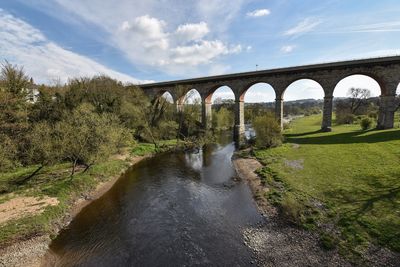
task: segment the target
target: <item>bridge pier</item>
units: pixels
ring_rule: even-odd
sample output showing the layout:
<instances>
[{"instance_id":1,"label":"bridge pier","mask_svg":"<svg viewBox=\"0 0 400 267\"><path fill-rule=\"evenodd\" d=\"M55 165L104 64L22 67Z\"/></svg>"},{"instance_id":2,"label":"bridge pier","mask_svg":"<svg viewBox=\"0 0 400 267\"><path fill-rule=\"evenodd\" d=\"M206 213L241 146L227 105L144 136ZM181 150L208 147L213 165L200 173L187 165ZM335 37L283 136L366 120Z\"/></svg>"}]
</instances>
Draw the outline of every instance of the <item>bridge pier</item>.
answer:
<instances>
[{"instance_id":1,"label":"bridge pier","mask_svg":"<svg viewBox=\"0 0 400 267\"><path fill-rule=\"evenodd\" d=\"M184 108L184 105L178 101L177 100L176 107L176 112L178 113L183 112Z\"/></svg>"},{"instance_id":2,"label":"bridge pier","mask_svg":"<svg viewBox=\"0 0 400 267\"><path fill-rule=\"evenodd\" d=\"M394 114L397 107L397 102L396 97L395 95L391 95L387 96L381 95L380 98L379 110L377 128L380 129L389 129L394 127Z\"/></svg>"},{"instance_id":3,"label":"bridge pier","mask_svg":"<svg viewBox=\"0 0 400 267\"><path fill-rule=\"evenodd\" d=\"M236 144L236 146L240 147L241 145L245 143L245 134L244 115L244 101L239 99L236 99L235 104L235 116L234 135L234 140Z\"/></svg>"},{"instance_id":4,"label":"bridge pier","mask_svg":"<svg viewBox=\"0 0 400 267\"><path fill-rule=\"evenodd\" d=\"M205 130L207 130L211 128L212 126L212 105L211 100L206 98L202 100L202 124Z\"/></svg>"},{"instance_id":5,"label":"bridge pier","mask_svg":"<svg viewBox=\"0 0 400 267\"><path fill-rule=\"evenodd\" d=\"M275 99L275 116L281 127L283 130L283 99L279 98L281 99L276 98L278 99Z\"/></svg>"},{"instance_id":6,"label":"bridge pier","mask_svg":"<svg viewBox=\"0 0 400 267\"><path fill-rule=\"evenodd\" d=\"M333 96L325 96L324 98L323 115L321 129L322 131L327 132L331 131L332 120L333 106Z\"/></svg>"}]
</instances>

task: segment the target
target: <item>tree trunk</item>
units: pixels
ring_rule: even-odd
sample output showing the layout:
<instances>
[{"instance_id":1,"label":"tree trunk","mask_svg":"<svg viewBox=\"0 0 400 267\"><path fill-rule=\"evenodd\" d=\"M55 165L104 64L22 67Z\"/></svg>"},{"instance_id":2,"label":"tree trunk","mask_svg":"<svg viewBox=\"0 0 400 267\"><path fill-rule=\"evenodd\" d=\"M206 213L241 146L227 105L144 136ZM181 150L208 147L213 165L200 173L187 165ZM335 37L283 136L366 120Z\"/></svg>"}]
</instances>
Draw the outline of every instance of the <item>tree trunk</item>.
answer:
<instances>
[{"instance_id":1,"label":"tree trunk","mask_svg":"<svg viewBox=\"0 0 400 267\"><path fill-rule=\"evenodd\" d=\"M70 178L72 181L73 176L74 176L77 163L77 159L75 159L73 163L72 170Z\"/></svg>"},{"instance_id":2,"label":"tree trunk","mask_svg":"<svg viewBox=\"0 0 400 267\"><path fill-rule=\"evenodd\" d=\"M19 185L23 184L27 181L34 177L44 166L45 165L40 165L33 173L26 177L21 180L17 180L16 183Z\"/></svg>"},{"instance_id":3,"label":"tree trunk","mask_svg":"<svg viewBox=\"0 0 400 267\"><path fill-rule=\"evenodd\" d=\"M85 168L83 172L83 173L87 173L85 172L94 164L85 164L86 167Z\"/></svg>"}]
</instances>

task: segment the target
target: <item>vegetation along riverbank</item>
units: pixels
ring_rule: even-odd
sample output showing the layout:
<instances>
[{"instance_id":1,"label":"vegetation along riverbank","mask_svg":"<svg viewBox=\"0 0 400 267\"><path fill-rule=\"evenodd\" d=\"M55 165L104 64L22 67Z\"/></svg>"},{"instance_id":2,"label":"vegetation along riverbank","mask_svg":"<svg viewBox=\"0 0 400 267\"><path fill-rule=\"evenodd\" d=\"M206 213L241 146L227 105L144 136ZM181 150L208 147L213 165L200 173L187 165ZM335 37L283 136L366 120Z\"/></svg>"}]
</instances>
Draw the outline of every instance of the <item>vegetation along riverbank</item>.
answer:
<instances>
[{"instance_id":1,"label":"vegetation along riverbank","mask_svg":"<svg viewBox=\"0 0 400 267\"><path fill-rule=\"evenodd\" d=\"M280 262L281 258L286 256L301 265L328 266L347 265L335 255L336 251L350 263L362 266L396 266L400 261L400 194L399 188L400 160L399 156L400 132L398 128L386 131L372 130L361 131L358 124L335 125L332 132L326 133L317 131L320 121L320 114L295 119L284 133L285 141L282 146L266 149L247 150L239 152L234 161L239 173L248 180L258 204L267 216L266 225L246 231L247 243L254 249L260 258L267 262ZM270 247L269 243L286 245L276 250ZM257 176L251 174L255 169ZM322 249L327 252L321 254Z\"/></svg>"},{"instance_id":2,"label":"vegetation along riverbank","mask_svg":"<svg viewBox=\"0 0 400 267\"><path fill-rule=\"evenodd\" d=\"M57 231L72 219L73 215L92 199L106 191L117 178L133 163L143 157L170 149L184 148L203 145L209 138L201 129L201 125L196 121L200 116L199 105L194 104L188 105L185 98L182 103L186 105L185 110L177 113L174 105L161 96L150 99L136 86L122 83L105 76L84 77L72 79L66 84L38 85L26 75L24 69L6 61L1 65L0 74L0 243L0 264L11 266L18 263L24 266L28 264L25 259L37 259L29 253L40 254L45 250L50 239L56 235Z\"/></svg>"},{"instance_id":3,"label":"vegetation along riverbank","mask_svg":"<svg viewBox=\"0 0 400 267\"><path fill-rule=\"evenodd\" d=\"M65 164L56 165L44 170L28 183L10 190L8 194L2 194L0 198L0 266L39 266L41 258L45 253L52 238L56 236L59 230L66 226L81 209L108 191L126 169L140 161L157 153L153 144L142 143L126 147L123 153L115 154L105 161L97 164L84 173L82 168L78 168L77 172L73 179L70 178L70 166ZM21 176L29 174L35 166L31 166L0 175L0 182L3 187L11 184ZM177 144L175 140L161 142L159 152L177 149Z\"/></svg>"}]
</instances>

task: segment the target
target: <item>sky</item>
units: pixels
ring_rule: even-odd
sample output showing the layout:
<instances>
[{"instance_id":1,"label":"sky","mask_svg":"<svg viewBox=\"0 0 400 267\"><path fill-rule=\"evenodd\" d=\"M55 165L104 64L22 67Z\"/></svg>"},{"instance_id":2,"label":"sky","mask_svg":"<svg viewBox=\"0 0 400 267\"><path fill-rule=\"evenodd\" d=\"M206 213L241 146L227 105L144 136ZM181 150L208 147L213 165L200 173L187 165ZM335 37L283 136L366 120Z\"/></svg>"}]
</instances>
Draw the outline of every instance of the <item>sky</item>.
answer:
<instances>
[{"instance_id":1,"label":"sky","mask_svg":"<svg viewBox=\"0 0 400 267\"><path fill-rule=\"evenodd\" d=\"M53 84L59 82L66 83L69 78L104 74L119 80L137 84L249 71L364 58L400 55L400 0L262 0L118 0L37 0L33 1L17 0L0 0L0 60L23 66L26 73L38 83ZM285 100L312 98L318 99L323 97L323 91L318 84L310 80L300 80L289 86L284 95ZM379 85L367 76L351 76L340 82L335 89L334 96L345 96L350 87L369 88L374 96L380 95ZM245 102L272 102L275 96L271 87L265 84L257 84L246 93ZM213 98L229 98L233 95L229 88L221 88L214 93Z\"/></svg>"}]
</instances>

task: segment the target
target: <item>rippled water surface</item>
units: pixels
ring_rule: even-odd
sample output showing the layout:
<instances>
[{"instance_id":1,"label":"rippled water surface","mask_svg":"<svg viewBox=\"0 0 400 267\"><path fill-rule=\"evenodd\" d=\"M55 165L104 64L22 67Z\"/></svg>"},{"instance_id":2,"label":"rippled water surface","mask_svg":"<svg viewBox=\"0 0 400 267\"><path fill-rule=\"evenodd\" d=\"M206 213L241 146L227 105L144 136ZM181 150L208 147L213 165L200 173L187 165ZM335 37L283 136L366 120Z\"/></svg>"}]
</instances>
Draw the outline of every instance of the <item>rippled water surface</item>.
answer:
<instances>
[{"instance_id":1,"label":"rippled water surface","mask_svg":"<svg viewBox=\"0 0 400 267\"><path fill-rule=\"evenodd\" d=\"M140 162L121 177L109 192L82 210L66 229L51 243L49 254L51 259L48 263L52 266L189 266L194 265L201 266L220 265L247 266L252 260L252 252L243 244L242 229L258 222L262 219L253 202L250 191L245 182L234 182L236 175L231 162L231 157L234 150L234 144L211 146L198 153L168 153Z\"/></svg>"}]
</instances>

